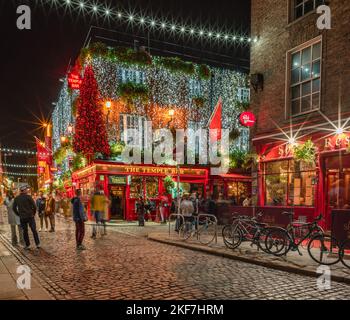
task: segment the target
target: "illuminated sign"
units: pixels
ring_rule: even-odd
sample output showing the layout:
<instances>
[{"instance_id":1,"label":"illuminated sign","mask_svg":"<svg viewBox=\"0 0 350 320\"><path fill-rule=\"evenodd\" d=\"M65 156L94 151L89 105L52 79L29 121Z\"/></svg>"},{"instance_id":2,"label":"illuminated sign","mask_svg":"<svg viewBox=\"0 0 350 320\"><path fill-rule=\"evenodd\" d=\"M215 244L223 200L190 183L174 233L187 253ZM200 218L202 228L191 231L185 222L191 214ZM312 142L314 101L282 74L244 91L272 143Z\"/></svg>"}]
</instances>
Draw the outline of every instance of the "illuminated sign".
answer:
<instances>
[{"instance_id":1,"label":"illuminated sign","mask_svg":"<svg viewBox=\"0 0 350 320\"><path fill-rule=\"evenodd\" d=\"M72 72L71 71L68 75L68 82L69 88L79 90L82 82L82 80L79 75L79 74Z\"/></svg>"},{"instance_id":2,"label":"illuminated sign","mask_svg":"<svg viewBox=\"0 0 350 320\"><path fill-rule=\"evenodd\" d=\"M121 185L125 185L127 182L126 176L109 176L109 183L112 184L119 185L117 184Z\"/></svg>"},{"instance_id":3,"label":"illuminated sign","mask_svg":"<svg viewBox=\"0 0 350 320\"><path fill-rule=\"evenodd\" d=\"M239 119L241 124L246 127L251 127L255 125L256 119L255 115L251 112L244 112L240 115Z\"/></svg>"}]
</instances>

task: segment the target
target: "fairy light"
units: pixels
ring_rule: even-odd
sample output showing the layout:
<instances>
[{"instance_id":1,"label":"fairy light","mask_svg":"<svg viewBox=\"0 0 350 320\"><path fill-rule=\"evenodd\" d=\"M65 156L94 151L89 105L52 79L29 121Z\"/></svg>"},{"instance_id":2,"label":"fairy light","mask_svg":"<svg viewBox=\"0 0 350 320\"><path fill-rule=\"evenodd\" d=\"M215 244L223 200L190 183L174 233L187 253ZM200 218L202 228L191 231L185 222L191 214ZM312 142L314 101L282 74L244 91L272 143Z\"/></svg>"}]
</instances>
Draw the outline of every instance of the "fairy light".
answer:
<instances>
[{"instance_id":1,"label":"fairy light","mask_svg":"<svg viewBox=\"0 0 350 320\"><path fill-rule=\"evenodd\" d=\"M30 165L14 164L4 163L2 164L4 167L17 168L37 168L37 165Z\"/></svg>"},{"instance_id":2,"label":"fairy light","mask_svg":"<svg viewBox=\"0 0 350 320\"><path fill-rule=\"evenodd\" d=\"M157 21L143 16L142 14L138 15L131 15L126 12L116 11L115 12L113 8L105 10L95 3L91 1L69 0L62 0L65 4L70 6L73 5L73 9L75 5L81 10L86 9L84 8L90 9L93 14L95 14L98 12L104 12L108 16L115 16L119 19L124 18L131 22L138 21L143 27L147 21L152 21L147 25L153 27L157 25L161 26L162 29L166 29L167 24L166 21ZM173 24L169 29L169 31L174 32L178 32L182 34L189 30L188 34L192 36L196 33L197 28L192 28L175 24ZM241 40L241 44L249 44L258 42L258 37L251 37L242 35L237 38ZM221 36L221 34L217 32L209 32L208 30L207 34L210 39L214 33L217 40L225 41L226 45L228 39L232 39L232 35L228 34L226 38L226 36ZM202 31L201 32L197 32L197 36L202 37L206 33ZM48 3L43 1L42 4ZM233 44L238 44L234 42ZM217 35L220 34L220 36Z\"/></svg>"}]
</instances>

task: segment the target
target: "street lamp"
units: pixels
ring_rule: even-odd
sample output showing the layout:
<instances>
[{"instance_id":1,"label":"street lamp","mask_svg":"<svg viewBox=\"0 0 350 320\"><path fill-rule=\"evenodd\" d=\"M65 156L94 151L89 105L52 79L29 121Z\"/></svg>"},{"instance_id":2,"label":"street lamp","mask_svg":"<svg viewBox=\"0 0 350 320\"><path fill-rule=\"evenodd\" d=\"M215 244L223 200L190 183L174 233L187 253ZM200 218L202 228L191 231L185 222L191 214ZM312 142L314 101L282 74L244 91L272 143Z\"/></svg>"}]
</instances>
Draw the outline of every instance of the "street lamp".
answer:
<instances>
[{"instance_id":1,"label":"street lamp","mask_svg":"<svg viewBox=\"0 0 350 320\"><path fill-rule=\"evenodd\" d=\"M63 144L67 141L67 137L63 136L61 136L61 140L60 138L62 144Z\"/></svg>"},{"instance_id":2,"label":"street lamp","mask_svg":"<svg viewBox=\"0 0 350 320\"><path fill-rule=\"evenodd\" d=\"M73 125L71 124L69 124L67 129L69 134L71 135L73 132Z\"/></svg>"},{"instance_id":3,"label":"street lamp","mask_svg":"<svg viewBox=\"0 0 350 320\"><path fill-rule=\"evenodd\" d=\"M106 124L107 130L108 132L109 123L109 119L110 111L112 106L112 102L108 100L108 101L105 102L105 106L107 110L107 115L106 120L107 126Z\"/></svg>"},{"instance_id":4,"label":"street lamp","mask_svg":"<svg viewBox=\"0 0 350 320\"><path fill-rule=\"evenodd\" d=\"M174 109L170 109L168 113L168 114L170 118L170 122L169 120L167 127L168 125L168 128L170 128L170 124L173 120L174 114L175 116L175 111Z\"/></svg>"}]
</instances>

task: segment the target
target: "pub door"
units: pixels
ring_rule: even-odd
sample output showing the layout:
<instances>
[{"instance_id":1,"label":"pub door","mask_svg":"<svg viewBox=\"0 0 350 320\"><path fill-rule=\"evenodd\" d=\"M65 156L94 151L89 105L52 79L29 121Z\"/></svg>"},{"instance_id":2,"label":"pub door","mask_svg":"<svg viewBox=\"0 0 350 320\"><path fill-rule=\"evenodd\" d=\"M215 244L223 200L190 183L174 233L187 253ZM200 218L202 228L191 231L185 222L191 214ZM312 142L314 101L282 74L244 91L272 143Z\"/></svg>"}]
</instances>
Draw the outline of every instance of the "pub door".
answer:
<instances>
[{"instance_id":1,"label":"pub door","mask_svg":"<svg viewBox=\"0 0 350 320\"><path fill-rule=\"evenodd\" d=\"M115 185L111 185L109 191L111 203L110 210L110 216L112 220L125 220L125 187L123 186Z\"/></svg>"}]
</instances>

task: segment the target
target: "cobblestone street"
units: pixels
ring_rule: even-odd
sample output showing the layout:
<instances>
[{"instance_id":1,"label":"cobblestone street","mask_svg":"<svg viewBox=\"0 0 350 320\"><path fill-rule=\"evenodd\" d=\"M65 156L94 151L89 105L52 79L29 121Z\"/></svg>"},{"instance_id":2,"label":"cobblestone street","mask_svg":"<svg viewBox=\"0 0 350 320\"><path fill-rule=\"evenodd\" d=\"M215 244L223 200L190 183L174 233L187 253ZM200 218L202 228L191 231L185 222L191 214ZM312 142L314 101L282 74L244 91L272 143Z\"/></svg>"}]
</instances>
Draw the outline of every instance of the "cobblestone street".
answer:
<instances>
[{"instance_id":1,"label":"cobblestone street","mask_svg":"<svg viewBox=\"0 0 350 320\"><path fill-rule=\"evenodd\" d=\"M347 299L350 295L350 286L333 282L331 291L317 291L316 279L265 268L228 259L153 242L146 239L147 232L161 227L148 227L141 229L135 226L113 227L106 237L95 240L90 239L90 228L87 229L86 244L88 250L80 253L75 250L73 224L60 221L56 234L41 232L42 248L40 252L33 250L26 252L21 249L14 249L9 246L7 227L1 226L2 240L22 263L28 263L43 286L57 299Z\"/></svg>"}]
</instances>

